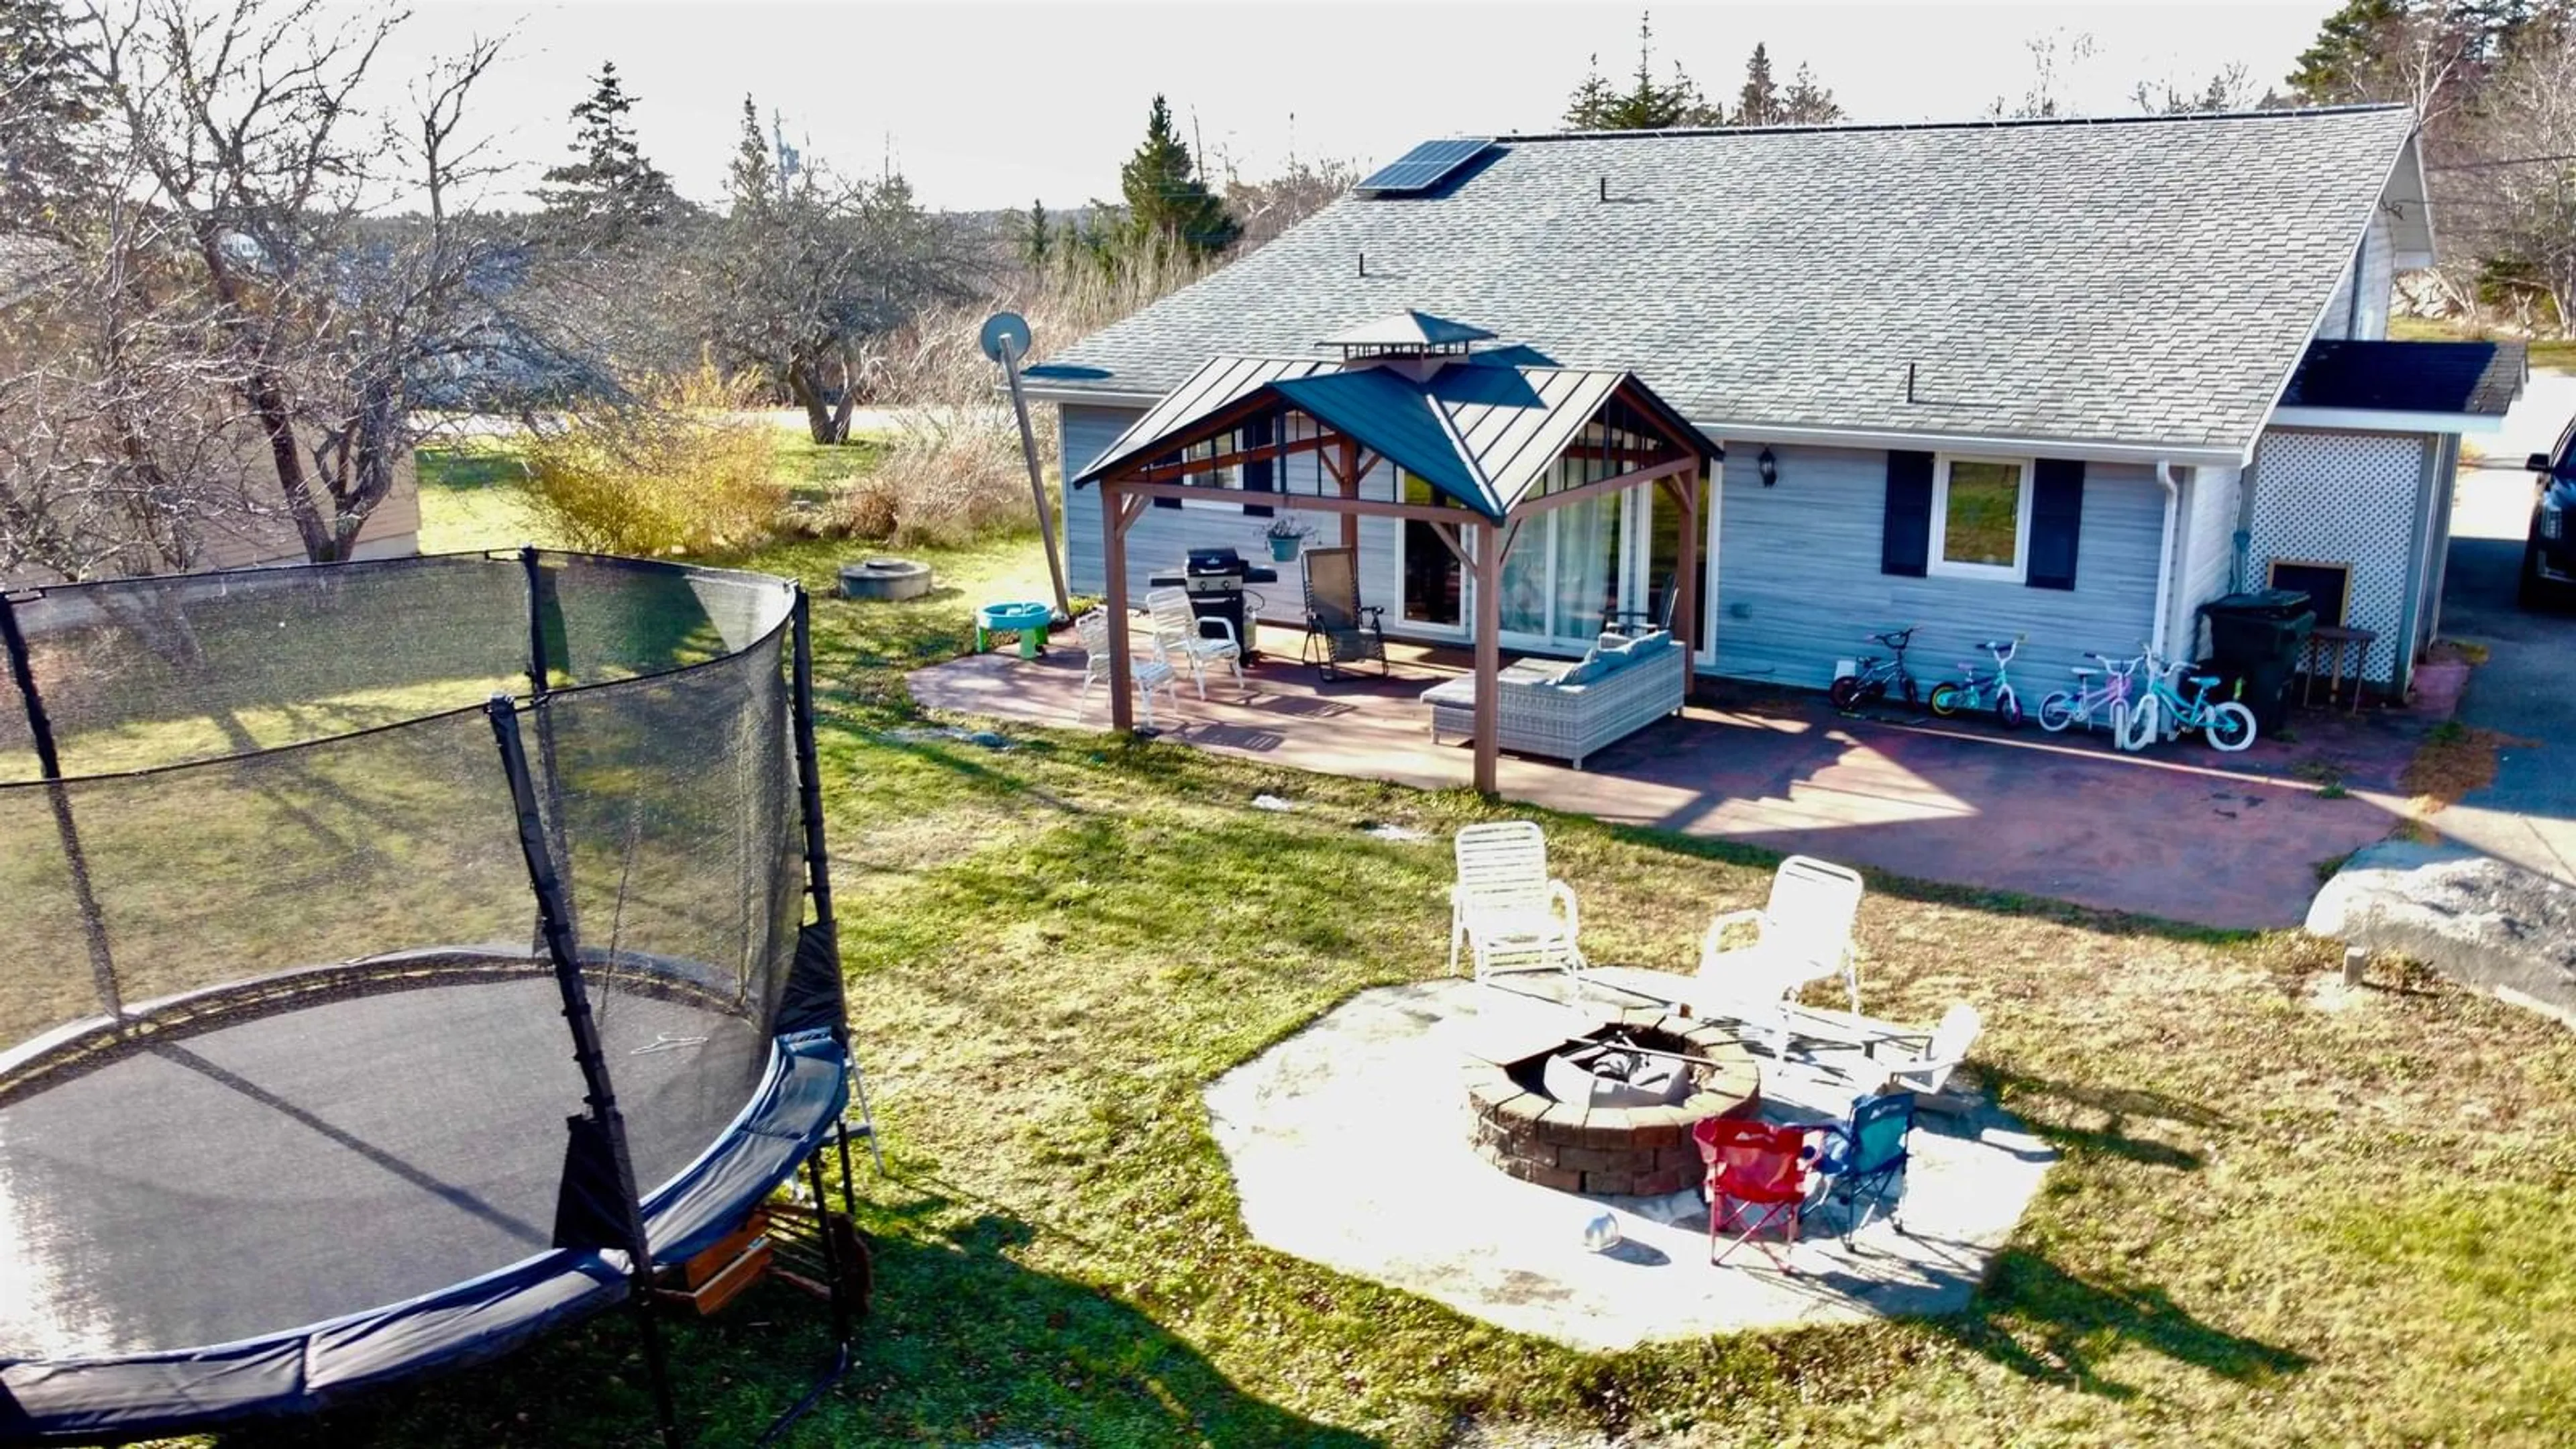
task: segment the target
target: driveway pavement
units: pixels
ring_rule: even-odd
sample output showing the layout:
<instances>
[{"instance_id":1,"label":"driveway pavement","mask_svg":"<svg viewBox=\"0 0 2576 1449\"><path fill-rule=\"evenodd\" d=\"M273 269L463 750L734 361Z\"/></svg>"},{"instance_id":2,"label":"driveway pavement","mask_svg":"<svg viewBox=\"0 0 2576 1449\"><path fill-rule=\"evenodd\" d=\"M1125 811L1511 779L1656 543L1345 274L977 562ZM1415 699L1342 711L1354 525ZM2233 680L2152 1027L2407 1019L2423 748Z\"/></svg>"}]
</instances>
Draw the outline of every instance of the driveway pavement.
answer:
<instances>
[{"instance_id":1,"label":"driveway pavement","mask_svg":"<svg viewBox=\"0 0 2576 1449\"><path fill-rule=\"evenodd\" d=\"M2532 488L2530 474L2510 469L2483 469L2461 474L2440 628L2446 636L2487 646L2490 660L2472 674L2458 716L2465 722L2522 741L2501 750L2496 782L2432 818L2433 826L2452 839L2531 870L2576 883L2576 722L2576 614L2524 612L2514 598Z\"/></svg>"}]
</instances>

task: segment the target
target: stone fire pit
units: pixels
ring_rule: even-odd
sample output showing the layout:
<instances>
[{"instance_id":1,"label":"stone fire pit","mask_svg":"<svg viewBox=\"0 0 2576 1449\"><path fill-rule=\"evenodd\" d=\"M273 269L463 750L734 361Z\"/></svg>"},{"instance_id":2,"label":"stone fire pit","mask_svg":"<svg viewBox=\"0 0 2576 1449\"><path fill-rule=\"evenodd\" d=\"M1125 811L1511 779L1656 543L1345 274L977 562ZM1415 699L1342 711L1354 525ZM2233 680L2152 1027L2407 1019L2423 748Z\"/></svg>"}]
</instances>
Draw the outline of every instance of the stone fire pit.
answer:
<instances>
[{"instance_id":1,"label":"stone fire pit","mask_svg":"<svg viewBox=\"0 0 2576 1449\"><path fill-rule=\"evenodd\" d=\"M1555 1189L1601 1196L1651 1196L1678 1192L1697 1182L1703 1171L1689 1125L1706 1117L1753 1117L1760 1106L1757 1065L1730 1027L1646 1007L1632 1010L1585 1033L1532 1047L1525 1041L1469 1063L1464 1072L1477 1154L1514 1178ZM1657 1052L1704 1059L1715 1067L1677 1062Z\"/></svg>"}]
</instances>

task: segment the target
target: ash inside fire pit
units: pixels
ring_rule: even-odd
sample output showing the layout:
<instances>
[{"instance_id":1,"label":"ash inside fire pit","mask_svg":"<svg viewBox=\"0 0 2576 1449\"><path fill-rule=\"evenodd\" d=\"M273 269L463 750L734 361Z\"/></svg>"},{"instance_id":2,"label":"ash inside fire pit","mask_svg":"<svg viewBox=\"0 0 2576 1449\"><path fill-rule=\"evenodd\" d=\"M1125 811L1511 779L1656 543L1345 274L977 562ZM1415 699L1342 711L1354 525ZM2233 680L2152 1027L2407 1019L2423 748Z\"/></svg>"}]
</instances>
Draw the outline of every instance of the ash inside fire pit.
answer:
<instances>
[{"instance_id":1,"label":"ash inside fire pit","mask_svg":"<svg viewBox=\"0 0 2576 1449\"><path fill-rule=\"evenodd\" d=\"M1467 1079L1477 1150L1485 1159L1514 1177L1562 1190L1601 1195L1656 1195L1677 1192L1698 1180L1701 1170L1688 1126L1703 1118L1752 1115L1759 1106L1758 1073L1750 1054L1727 1027L1641 1008L1555 1046L1532 1052L1524 1045L1503 1060L1479 1059L1468 1064Z\"/></svg>"},{"instance_id":2,"label":"ash inside fire pit","mask_svg":"<svg viewBox=\"0 0 2576 1449\"><path fill-rule=\"evenodd\" d=\"M1605 1040L1547 1056L1540 1081L1547 1094L1563 1102L1581 1102L1593 1107L1661 1106L1683 1099L1691 1089L1690 1064L1672 1047L1652 1047L1639 1042L1628 1030L1613 1030Z\"/></svg>"}]
</instances>

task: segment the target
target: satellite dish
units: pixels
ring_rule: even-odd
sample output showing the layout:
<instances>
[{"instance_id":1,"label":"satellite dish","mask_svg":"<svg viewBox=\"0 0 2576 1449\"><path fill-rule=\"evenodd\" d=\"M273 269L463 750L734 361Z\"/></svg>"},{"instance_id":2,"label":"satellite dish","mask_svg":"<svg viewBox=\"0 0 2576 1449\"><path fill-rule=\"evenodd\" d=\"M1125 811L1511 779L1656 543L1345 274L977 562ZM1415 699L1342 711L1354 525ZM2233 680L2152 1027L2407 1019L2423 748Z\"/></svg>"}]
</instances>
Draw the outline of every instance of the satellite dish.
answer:
<instances>
[{"instance_id":1,"label":"satellite dish","mask_svg":"<svg viewBox=\"0 0 2576 1449\"><path fill-rule=\"evenodd\" d=\"M979 343L983 354L998 364L1004 361L1004 345L1007 340L1010 356L1014 359L1025 359L1033 336L1025 319L1016 313L1005 311L988 318L980 330Z\"/></svg>"}]
</instances>

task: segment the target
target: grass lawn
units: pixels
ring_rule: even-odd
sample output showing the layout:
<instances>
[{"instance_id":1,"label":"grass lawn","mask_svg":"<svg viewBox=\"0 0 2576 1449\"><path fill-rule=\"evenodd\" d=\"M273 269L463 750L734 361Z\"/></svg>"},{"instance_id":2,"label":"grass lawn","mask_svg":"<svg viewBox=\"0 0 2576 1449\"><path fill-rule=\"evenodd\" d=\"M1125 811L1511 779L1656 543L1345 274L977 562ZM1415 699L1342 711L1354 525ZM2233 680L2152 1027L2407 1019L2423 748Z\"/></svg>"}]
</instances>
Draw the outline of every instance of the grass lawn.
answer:
<instances>
[{"instance_id":1,"label":"grass lawn","mask_svg":"<svg viewBox=\"0 0 2576 1449\"><path fill-rule=\"evenodd\" d=\"M2471 335L2443 321L2419 317L2395 316L2389 321L2389 335L2393 340L2416 341L2451 341ZM2576 339L2533 339L2528 342L2530 363L2533 367L2576 369Z\"/></svg>"},{"instance_id":2,"label":"grass lawn","mask_svg":"<svg viewBox=\"0 0 2576 1449\"><path fill-rule=\"evenodd\" d=\"M1044 588L1035 542L919 552L944 583L919 603L856 605L826 597L835 545L782 546L745 562L802 576L817 592L823 757L853 1018L893 1173L860 1181L881 1280L853 1373L799 1433L800 1444L1184 1445L1851 1442L2560 1443L2576 1435L2576 1033L2393 967L2346 992L2329 951L2287 935L2228 937L2042 902L1874 877L1860 927L1872 1010L1925 1021L1964 996L1987 1016L1975 1074L2064 1155L1970 1312L1955 1318L1759 1334L1590 1356L1490 1328L1437 1305L1275 1254L1250 1242L1198 1098L1201 1085L1364 986L1427 977L1444 966L1448 829L1506 813L1461 793L1427 794L1072 733L1015 732L1010 751L904 736L903 670L960 648L974 601ZM632 1327L614 1315L491 1366L379 1398L326 1421L221 1441L382 1446L638 1443L648 1424ZM1582 892L1588 947L1602 958L1684 962L1711 912L1758 901L1772 860L1758 851L1548 817L1558 870ZM823 1345L817 1309L768 1287L718 1320L674 1333L682 1400L705 1443L735 1443L794 1395ZM484 482L425 489L434 527L493 506ZM1382 842L1357 827L1384 820L1432 831L1430 844ZM1293 814L1251 808L1260 791L1297 801Z\"/></svg>"}]
</instances>

